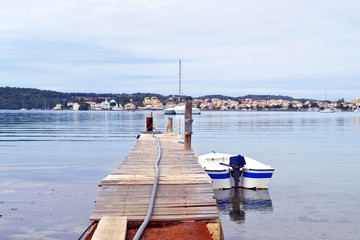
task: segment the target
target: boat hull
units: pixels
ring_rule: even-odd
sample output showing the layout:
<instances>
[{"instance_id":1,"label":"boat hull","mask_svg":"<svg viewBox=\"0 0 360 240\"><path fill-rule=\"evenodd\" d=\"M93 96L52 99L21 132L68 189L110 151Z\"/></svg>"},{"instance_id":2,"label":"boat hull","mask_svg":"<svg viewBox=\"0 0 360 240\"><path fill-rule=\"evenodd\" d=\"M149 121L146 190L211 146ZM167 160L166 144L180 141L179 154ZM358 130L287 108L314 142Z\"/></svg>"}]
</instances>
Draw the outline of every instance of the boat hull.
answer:
<instances>
[{"instance_id":1,"label":"boat hull","mask_svg":"<svg viewBox=\"0 0 360 240\"><path fill-rule=\"evenodd\" d=\"M169 115L185 115L185 105L180 105L182 106L178 106L171 108L164 109L164 114ZM192 108L192 115L197 115L201 114L201 113L200 109L196 108Z\"/></svg>"},{"instance_id":2,"label":"boat hull","mask_svg":"<svg viewBox=\"0 0 360 240\"><path fill-rule=\"evenodd\" d=\"M185 109L176 109L175 112L177 115L185 115ZM201 114L199 109L192 108L192 115L197 115Z\"/></svg>"},{"instance_id":3,"label":"boat hull","mask_svg":"<svg viewBox=\"0 0 360 240\"><path fill-rule=\"evenodd\" d=\"M334 113L335 111L331 109L323 109L325 110L321 110L320 113Z\"/></svg>"},{"instance_id":4,"label":"boat hull","mask_svg":"<svg viewBox=\"0 0 360 240\"><path fill-rule=\"evenodd\" d=\"M212 185L213 189L230 189L232 186L231 178L231 174L229 169L226 169L222 170L205 170L205 171L209 176L212 180Z\"/></svg>"},{"instance_id":5,"label":"boat hull","mask_svg":"<svg viewBox=\"0 0 360 240\"><path fill-rule=\"evenodd\" d=\"M273 174L274 170L270 169L269 170L265 170L261 169L262 170L250 169L246 169L246 168L242 170L242 172L241 176L239 180L239 186L249 189L268 189L269 187L270 180ZM232 180L232 187L236 186L235 185L235 182L233 178L231 178Z\"/></svg>"},{"instance_id":6,"label":"boat hull","mask_svg":"<svg viewBox=\"0 0 360 240\"><path fill-rule=\"evenodd\" d=\"M164 112L164 114L169 115L175 115L176 113L174 109L165 109Z\"/></svg>"}]
</instances>

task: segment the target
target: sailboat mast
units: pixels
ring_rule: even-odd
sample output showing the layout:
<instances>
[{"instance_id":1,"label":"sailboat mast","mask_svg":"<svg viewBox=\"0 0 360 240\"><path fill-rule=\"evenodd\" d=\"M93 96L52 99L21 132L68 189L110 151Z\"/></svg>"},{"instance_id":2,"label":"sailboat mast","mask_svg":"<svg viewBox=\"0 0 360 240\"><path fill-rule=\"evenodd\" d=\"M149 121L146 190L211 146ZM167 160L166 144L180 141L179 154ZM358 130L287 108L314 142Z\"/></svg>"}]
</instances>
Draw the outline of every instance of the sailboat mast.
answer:
<instances>
[{"instance_id":1,"label":"sailboat mast","mask_svg":"<svg viewBox=\"0 0 360 240\"><path fill-rule=\"evenodd\" d=\"M325 90L325 101L327 101L327 90Z\"/></svg>"},{"instance_id":2,"label":"sailboat mast","mask_svg":"<svg viewBox=\"0 0 360 240\"><path fill-rule=\"evenodd\" d=\"M181 59L179 59L179 103L181 103Z\"/></svg>"}]
</instances>

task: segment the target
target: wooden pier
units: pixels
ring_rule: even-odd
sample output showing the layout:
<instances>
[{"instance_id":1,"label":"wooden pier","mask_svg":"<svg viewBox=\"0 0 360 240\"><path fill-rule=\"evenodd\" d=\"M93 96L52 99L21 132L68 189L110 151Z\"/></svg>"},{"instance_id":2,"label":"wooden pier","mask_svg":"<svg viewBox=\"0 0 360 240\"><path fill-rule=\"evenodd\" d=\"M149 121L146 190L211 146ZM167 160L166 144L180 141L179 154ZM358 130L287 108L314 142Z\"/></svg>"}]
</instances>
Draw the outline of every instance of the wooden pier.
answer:
<instances>
[{"instance_id":1,"label":"wooden pier","mask_svg":"<svg viewBox=\"0 0 360 240\"><path fill-rule=\"evenodd\" d=\"M213 190L211 184L211 180L207 174L201 168L192 149L184 149L184 145L183 140L180 135L172 133L161 133L155 135L159 138L162 154L159 165L160 177L155 202L154 209L150 221L166 225L170 223L205 223L209 230L206 234L210 237L206 239L222 239L222 236L219 213ZM95 202L95 207L93 213L90 218L91 221L98 221L112 217L116 218L121 217L126 217L128 229L127 235L131 235L129 232L129 226L133 223L138 223L143 221L146 215L148 209L155 176L155 169L154 165L158 157L157 140L150 134L141 134L134 144L128 155L118 167L99 183L100 189L99 195ZM194 229L188 229L188 234L196 234ZM162 231L167 231L166 227L162 226ZM151 235L151 226L147 236ZM126 236L125 239L131 239L131 236ZM140 239L151 239L144 236ZM171 236L171 232L167 232L168 236ZM197 235L193 235L195 240ZM211 230L210 226L214 229L216 230ZM172 231L170 227L168 231Z\"/></svg>"}]
</instances>

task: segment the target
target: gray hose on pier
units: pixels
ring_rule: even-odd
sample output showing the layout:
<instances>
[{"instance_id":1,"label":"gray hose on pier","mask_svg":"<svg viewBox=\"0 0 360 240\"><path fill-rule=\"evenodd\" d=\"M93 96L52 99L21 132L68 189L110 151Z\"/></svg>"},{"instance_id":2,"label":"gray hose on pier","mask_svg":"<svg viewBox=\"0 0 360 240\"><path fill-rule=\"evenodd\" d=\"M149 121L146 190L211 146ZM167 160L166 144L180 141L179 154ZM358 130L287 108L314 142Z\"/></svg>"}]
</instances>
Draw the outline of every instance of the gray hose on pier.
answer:
<instances>
[{"instance_id":1,"label":"gray hose on pier","mask_svg":"<svg viewBox=\"0 0 360 240\"><path fill-rule=\"evenodd\" d=\"M144 221L139 228L133 239L134 240L138 240L140 239L142 234L150 220L153 210L154 206L157 189L158 185L159 175L159 171L158 164L159 164L162 152L159 139L154 133L152 136L153 137L157 139L158 155L158 156L157 160L155 164L155 168L156 174L153 187L152 193L149 206L146 217L145 217Z\"/></svg>"}]
</instances>

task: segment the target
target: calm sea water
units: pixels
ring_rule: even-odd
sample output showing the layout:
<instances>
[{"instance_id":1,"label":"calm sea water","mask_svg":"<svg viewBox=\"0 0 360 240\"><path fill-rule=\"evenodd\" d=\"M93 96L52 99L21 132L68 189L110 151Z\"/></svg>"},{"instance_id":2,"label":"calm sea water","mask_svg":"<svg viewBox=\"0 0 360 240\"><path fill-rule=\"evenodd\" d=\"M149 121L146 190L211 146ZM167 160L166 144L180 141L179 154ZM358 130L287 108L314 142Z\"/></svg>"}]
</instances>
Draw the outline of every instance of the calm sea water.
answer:
<instances>
[{"instance_id":1,"label":"calm sea water","mask_svg":"<svg viewBox=\"0 0 360 240\"><path fill-rule=\"evenodd\" d=\"M228 190L215 192L220 209L225 239L360 239L360 182L359 178L360 164L360 113L334 113L330 114L287 112L204 112L199 116L193 116L194 120L192 146L197 154L205 154L211 151L247 155L276 168L268 191L241 190L237 192ZM137 134L145 129L145 117L150 116L151 112L102 112L42 111L0 111L0 215L0 239L77 239L88 225L98 191L98 182L112 171L124 158L135 141ZM166 130L167 118L162 112L153 112L155 128L159 130ZM183 117L174 116L175 131L183 133Z\"/></svg>"}]
</instances>

